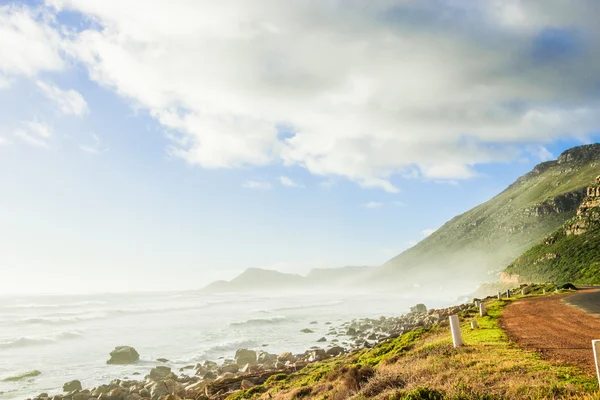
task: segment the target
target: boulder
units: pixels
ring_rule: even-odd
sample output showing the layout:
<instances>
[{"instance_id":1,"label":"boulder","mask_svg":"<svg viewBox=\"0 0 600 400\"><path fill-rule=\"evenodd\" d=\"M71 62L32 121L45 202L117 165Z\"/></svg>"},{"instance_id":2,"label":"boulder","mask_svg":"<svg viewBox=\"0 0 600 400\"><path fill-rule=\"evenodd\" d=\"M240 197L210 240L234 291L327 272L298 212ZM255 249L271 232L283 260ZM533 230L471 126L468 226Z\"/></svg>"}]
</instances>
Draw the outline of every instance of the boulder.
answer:
<instances>
[{"instance_id":1,"label":"boulder","mask_svg":"<svg viewBox=\"0 0 600 400\"><path fill-rule=\"evenodd\" d=\"M77 390L81 390L82 388L81 382L78 380L73 380L64 384L63 385L63 391L67 392L71 392Z\"/></svg>"},{"instance_id":2,"label":"boulder","mask_svg":"<svg viewBox=\"0 0 600 400\"><path fill-rule=\"evenodd\" d=\"M321 361L325 359L329 358L329 356L326 352L326 351L322 349L317 349L319 350L314 350L307 352L308 357L307 361L310 362L314 362Z\"/></svg>"},{"instance_id":3,"label":"boulder","mask_svg":"<svg viewBox=\"0 0 600 400\"><path fill-rule=\"evenodd\" d=\"M205 380L210 379L216 379L218 375L213 371L208 371L203 375L203 379Z\"/></svg>"},{"instance_id":4,"label":"boulder","mask_svg":"<svg viewBox=\"0 0 600 400\"><path fill-rule=\"evenodd\" d=\"M169 360L165 358L159 358L155 360L158 362L165 363L169 362Z\"/></svg>"},{"instance_id":5,"label":"boulder","mask_svg":"<svg viewBox=\"0 0 600 400\"><path fill-rule=\"evenodd\" d=\"M236 364L227 364L222 366L218 369L220 373L221 374L228 373L234 373L238 372L239 368L240 367Z\"/></svg>"},{"instance_id":6,"label":"boulder","mask_svg":"<svg viewBox=\"0 0 600 400\"><path fill-rule=\"evenodd\" d=\"M343 347L338 346L334 346L334 347L329 348L326 352L328 355L334 357L344 353L345 351Z\"/></svg>"},{"instance_id":7,"label":"boulder","mask_svg":"<svg viewBox=\"0 0 600 400\"><path fill-rule=\"evenodd\" d=\"M302 329L301 332L304 333L312 333L314 332L310 329L306 328L304 329Z\"/></svg>"},{"instance_id":8,"label":"boulder","mask_svg":"<svg viewBox=\"0 0 600 400\"><path fill-rule=\"evenodd\" d=\"M292 362L292 363L296 361L296 357L290 352L283 352L285 353L281 353L277 358L277 361L285 363L287 361Z\"/></svg>"},{"instance_id":9,"label":"boulder","mask_svg":"<svg viewBox=\"0 0 600 400\"><path fill-rule=\"evenodd\" d=\"M318 342L325 342L328 340L324 337L321 337L321 338L316 341Z\"/></svg>"},{"instance_id":10,"label":"boulder","mask_svg":"<svg viewBox=\"0 0 600 400\"><path fill-rule=\"evenodd\" d=\"M171 373L171 368L164 366L157 366L151 370L149 376L151 380L157 381L166 379Z\"/></svg>"},{"instance_id":11,"label":"boulder","mask_svg":"<svg viewBox=\"0 0 600 400\"><path fill-rule=\"evenodd\" d=\"M129 364L134 363L139 360L139 354L133 347L129 346L117 346L110 354L111 358L107 362L107 364Z\"/></svg>"},{"instance_id":12,"label":"boulder","mask_svg":"<svg viewBox=\"0 0 600 400\"><path fill-rule=\"evenodd\" d=\"M427 307L423 304L420 303L410 308L411 313L426 313L427 311Z\"/></svg>"},{"instance_id":13,"label":"boulder","mask_svg":"<svg viewBox=\"0 0 600 400\"><path fill-rule=\"evenodd\" d=\"M252 365L257 363L257 355L256 351L252 350L244 349L238 349L235 354L235 362L239 365L243 365L248 364Z\"/></svg>"},{"instance_id":14,"label":"boulder","mask_svg":"<svg viewBox=\"0 0 600 400\"><path fill-rule=\"evenodd\" d=\"M265 352L259 352L257 356L257 362L260 364L268 364L272 363L277 360L277 355L272 354Z\"/></svg>"},{"instance_id":15,"label":"boulder","mask_svg":"<svg viewBox=\"0 0 600 400\"><path fill-rule=\"evenodd\" d=\"M173 380L163 380L165 381L156 382L152 387L150 393L152 398L160 398L160 397L172 394L177 394L182 391L182 386L177 382Z\"/></svg>"}]
</instances>

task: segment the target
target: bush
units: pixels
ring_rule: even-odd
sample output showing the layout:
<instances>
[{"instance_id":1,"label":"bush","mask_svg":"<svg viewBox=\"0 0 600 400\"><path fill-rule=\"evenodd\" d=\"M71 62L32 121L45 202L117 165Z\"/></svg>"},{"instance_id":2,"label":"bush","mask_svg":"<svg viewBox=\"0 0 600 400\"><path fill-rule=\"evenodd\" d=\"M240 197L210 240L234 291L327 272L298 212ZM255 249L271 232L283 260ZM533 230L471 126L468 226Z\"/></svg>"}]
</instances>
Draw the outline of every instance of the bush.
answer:
<instances>
[{"instance_id":1,"label":"bush","mask_svg":"<svg viewBox=\"0 0 600 400\"><path fill-rule=\"evenodd\" d=\"M372 367L368 366L353 366L347 370L343 376L343 385L352 391L357 392L375 375L375 371Z\"/></svg>"},{"instance_id":2,"label":"bush","mask_svg":"<svg viewBox=\"0 0 600 400\"><path fill-rule=\"evenodd\" d=\"M398 389L403 388L406 384L406 379L402 373L389 369L383 371L379 371L364 385L360 393L367 397L373 397L390 389Z\"/></svg>"}]
</instances>

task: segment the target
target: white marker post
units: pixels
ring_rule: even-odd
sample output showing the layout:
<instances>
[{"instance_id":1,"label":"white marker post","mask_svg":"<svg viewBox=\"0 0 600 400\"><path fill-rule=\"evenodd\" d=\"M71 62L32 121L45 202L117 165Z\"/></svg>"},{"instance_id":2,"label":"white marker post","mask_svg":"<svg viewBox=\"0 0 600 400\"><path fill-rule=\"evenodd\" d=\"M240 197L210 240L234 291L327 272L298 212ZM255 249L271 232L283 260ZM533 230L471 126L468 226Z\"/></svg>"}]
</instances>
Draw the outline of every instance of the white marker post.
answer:
<instances>
[{"instance_id":1,"label":"white marker post","mask_svg":"<svg viewBox=\"0 0 600 400\"><path fill-rule=\"evenodd\" d=\"M592 344L594 357L597 375L598 380L600 386L600 369L599 360L598 358L600 354L600 340L592 340Z\"/></svg>"},{"instance_id":2,"label":"white marker post","mask_svg":"<svg viewBox=\"0 0 600 400\"><path fill-rule=\"evenodd\" d=\"M486 307L485 306L484 302L481 302L479 306L480 316L484 317L483 316L487 315Z\"/></svg>"},{"instance_id":3,"label":"white marker post","mask_svg":"<svg viewBox=\"0 0 600 400\"><path fill-rule=\"evenodd\" d=\"M461 347L463 343L462 341L462 337L460 329L460 325L458 317L458 315L450 315L449 318L450 325L452 336L454 348L456 348Z\"/></svg>"},{"instance_id":4,"label":"white marker post","mask_svg":"<svg viewBox=\"0 0 600 400\"><path fill-rule=\"evenodd\" d=\"M543 288L543 293L541 294L545 295L546 294L546 290L544 289Z\"/></svg>"},{"instance_id":5,"label":"white marker post","mask_svg":"<svg viewBox=\"0 0 600 400\"><path fill-rule=\"evenodd\" d=\"M471 329L475 329L479 328L476 320L472 320L474 321L471 321Z\"/></svg>"},{"instance_id":6,"label":"white marker post","mask_svg":"<svg viewBox=\"0 0 600 400\"><path fill-rule=\"evenodd\" d=\"M498 292L497 298L499 299L497 300L501 300L502 299L502 295L501 292Z\"/></svg>"}]
</instances>

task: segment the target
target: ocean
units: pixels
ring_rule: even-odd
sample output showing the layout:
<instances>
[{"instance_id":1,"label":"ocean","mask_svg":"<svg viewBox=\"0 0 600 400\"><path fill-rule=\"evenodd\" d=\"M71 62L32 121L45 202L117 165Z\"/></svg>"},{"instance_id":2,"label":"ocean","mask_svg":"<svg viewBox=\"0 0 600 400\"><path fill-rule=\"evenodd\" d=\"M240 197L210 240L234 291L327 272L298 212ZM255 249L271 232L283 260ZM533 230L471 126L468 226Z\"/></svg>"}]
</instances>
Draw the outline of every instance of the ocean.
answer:
<instances>
[{"instance_id":1,"label":"ocean","mask_svg":"<svg viewBox=\"0 0 600 400\"><path fill-rule=\"evenodd\" d=\"M324 323L331 322L334 326L356 318L394 316L406 313L418 301L433 309L456 303L457 299L439 298L439 294L403 293L360 294L356 293L302 294L210 294L199 292L185 292L171 293L155 293L112 294L77 296L24 296L0 297L0 398L21 400L45 392L52 394L62 392L62 383L75 379L80 379L84 387L90 388L117 378L142 379L154 365L160 365L156 358L168 358L173 369L208 360L219 361L221 357L232 358L237 348L260 349L277 354L284 351L303 352L313 346L320 337L325 336L330 326ZM132 365L106 365L110 351L120 345L134 346L140 354L140 361ZM32 370L39 370L41 375L15 382L3 382L4 378ZM306 334L299 331L308 327L315 332Z\"/></svg>"}]
</instances>

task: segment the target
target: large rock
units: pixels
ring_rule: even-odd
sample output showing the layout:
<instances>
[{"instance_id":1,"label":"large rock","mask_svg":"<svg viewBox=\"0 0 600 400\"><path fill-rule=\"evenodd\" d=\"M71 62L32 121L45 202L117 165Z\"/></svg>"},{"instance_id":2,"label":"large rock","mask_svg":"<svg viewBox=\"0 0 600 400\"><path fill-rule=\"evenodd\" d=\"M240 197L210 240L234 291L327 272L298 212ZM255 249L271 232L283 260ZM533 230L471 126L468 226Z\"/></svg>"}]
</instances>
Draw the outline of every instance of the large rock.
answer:
<instances>
[{"instance_id":1,"label":"large rock","mask_svg":"<svg viewBox=\"0 0 600 400\"><path fill-rule=\"evenodd\" d=\"M277 361L284 363L287 362L292 362L292 363L296 361L296 357L290 352L283 352L285 353L281 353L277 358Z\"/></svg>"},{"instance_id":2,"label":"large rock","mask_svg":"<svg viewBox=\"0 0 600 400\"><path fill-rule=\"evenodd\" d=\"M337 346L333 346L335 347L332 347L326 351L329 356L333 356L334 357L345 353L345 349L343 347Z\"/></svg>"},{"instance_id":3,"label":"large rock","mask_svg":"<svg viewBox=\"0 0 600 400\"><path fill-rule=\"evenodd\" d=\"M427 311L427 307L423 304L420 303L410 308L411 313L426 313Z\"/></svg>"},{"instance_id":4,"label":"large rock","mask_svg":"<svg viewBox=\"0 0 600 400\"><path fill-rule=\"evenodd\" d=\"M163 380L165 381L156 382L152 387L150 393L153 398L159 398L163 396L182 393L184 387L177 382L173 380Z\"/></svg>"},{"instance_id":5,"label":"large rock","mask_svg":"<svg viewBox=\"0 0 600 400\"><path fill-rule=\"evenodd\" d=\"M164 366L157 366L151 370L149 375L150 379L151 379L155 381L162 380L166 379L169 374L171 374L171 368Z\"/></svg>"},{"instance_id":6,"label":"large rock","mask_svg":"<svg viewBox=\"0 0 600 400\"><path fill-rule=\"evenodd\" d=\"M241 365L249 364L252 365L257 363L257 356L256 351L252 350L244 349L238 349L235 354L235 360L236 364Z\"/></svg>"},{"instance_id":7,"label":"large rock","mask_svg":"<svg viewBox=\"0 0 600 400\"><path fill-rule=\"evenodd\" d=\"M139 354L133 347L129 346L117 346L110 354L111 358L107 362L107 364L129 364L134 363L139 360Z\"/></svg>"},{"instance_id":8,"label":"large rock","mask_svg":"<svg viewBox=\"0 0 600 400\"><path fill-rule=\"evenodd\" d=\"M82 389L82 385L80 381L78 380L73 380L69 382L68 382L63 385L63 391L67 392L71 392L76 390L80 390Z\"/></svg>"}]
</instances>

